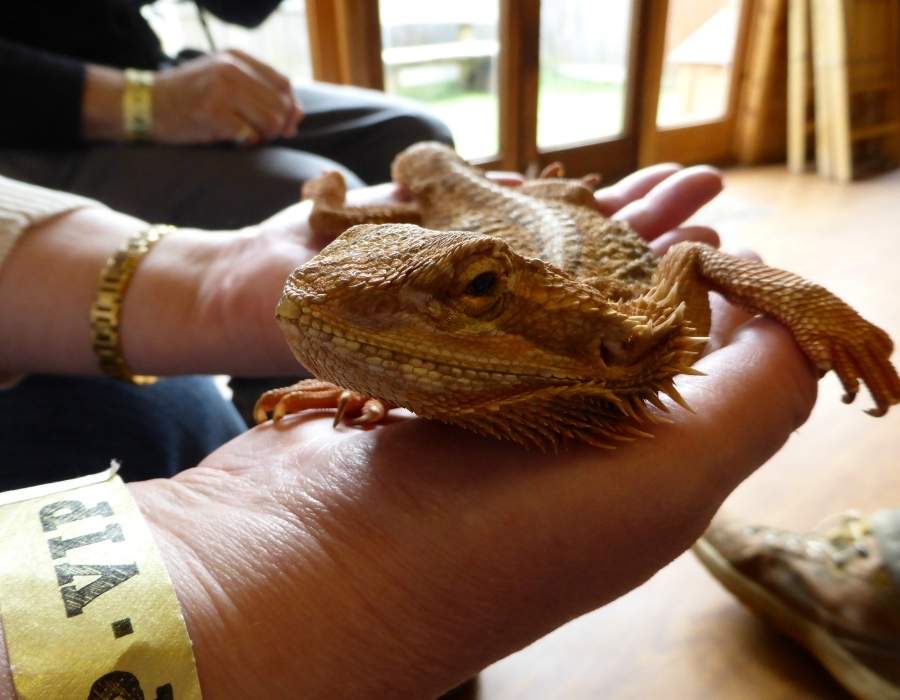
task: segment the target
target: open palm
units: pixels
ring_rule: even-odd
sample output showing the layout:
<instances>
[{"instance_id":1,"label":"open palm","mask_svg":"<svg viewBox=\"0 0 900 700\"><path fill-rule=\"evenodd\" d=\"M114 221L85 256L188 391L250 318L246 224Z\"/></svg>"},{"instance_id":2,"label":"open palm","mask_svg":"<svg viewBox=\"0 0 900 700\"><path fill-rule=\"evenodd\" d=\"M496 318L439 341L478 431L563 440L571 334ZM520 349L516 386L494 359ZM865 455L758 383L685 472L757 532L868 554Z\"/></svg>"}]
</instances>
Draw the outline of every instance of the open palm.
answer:
<instances>
[{"instance_id":1,"label":"open palm","mask_svg":"<svg viewBox=\"0 0 900 700\"><path fill-rule=\"evenodd\" d=\"M194 644L205 697L431 697L569 620L635 587L693 543L730 490L777 450L807 416L815 397L815 376L785 330L766 320L751 320L722 303L715 308L712 351L696 365L708 376L680 378L677 385L696 413L672 406L671 423L653 428L654 436L609 452L574 443L556 455L539 454L403 413L370 430L331 426L331 415L301 415L255 428L219 449L200 465L170 480L132 484L133 492L154 529L182 605ZM681 239L716 241L715 233L701 227L676 228L721 188L719 176L710 170L657 165L597 194L600 209L627 219L660 252ZM320 245L305 226L303 205L268 221L248 246L245 286L257 292L243 299L245 319L278 292L271 280L311 256ZM275 349L264 352L271 361L283 362ZM357 196L390 197L388 189Z\"/></svg>"}]
</instances>

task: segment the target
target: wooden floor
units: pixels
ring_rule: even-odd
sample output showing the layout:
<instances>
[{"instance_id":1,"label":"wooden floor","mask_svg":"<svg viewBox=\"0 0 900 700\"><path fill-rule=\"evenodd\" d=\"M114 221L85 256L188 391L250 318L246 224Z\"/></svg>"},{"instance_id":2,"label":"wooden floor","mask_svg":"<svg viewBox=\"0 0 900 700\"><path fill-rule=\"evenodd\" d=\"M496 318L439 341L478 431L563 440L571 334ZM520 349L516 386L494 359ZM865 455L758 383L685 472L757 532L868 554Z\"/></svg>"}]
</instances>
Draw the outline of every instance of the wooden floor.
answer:
<instances>
[{"instance_id":1,"label":"wooden floor","mask_svg":"<svg viewBox=\"0 0 900 700\"><path fill-rule=\"evenodd\" d=\"M717 700L831 698L848 697L799 647L782 638L743 609L704 572L691 555L684 555L639 589L600 610L580 618L524 650L492 666L480 675L475 696L483 700L582 699L628 700L713 698ZM726 172L726 194L695 218L698 223L712 223L721 231L726 247L753 247L770 264L795 271L827 286L900 341L900 171L848 186L830 184L813 175L792 176L779 166ZM723 509L756 522L807 529L831 513L852 508L868 511L900 504L900 409L878 420L862 413L869 396L860 395L853 407L842 405L837 381L831 375L820 382L819 401L812 416L781 451L733 494Z\"/></svg>"}]
</instances>

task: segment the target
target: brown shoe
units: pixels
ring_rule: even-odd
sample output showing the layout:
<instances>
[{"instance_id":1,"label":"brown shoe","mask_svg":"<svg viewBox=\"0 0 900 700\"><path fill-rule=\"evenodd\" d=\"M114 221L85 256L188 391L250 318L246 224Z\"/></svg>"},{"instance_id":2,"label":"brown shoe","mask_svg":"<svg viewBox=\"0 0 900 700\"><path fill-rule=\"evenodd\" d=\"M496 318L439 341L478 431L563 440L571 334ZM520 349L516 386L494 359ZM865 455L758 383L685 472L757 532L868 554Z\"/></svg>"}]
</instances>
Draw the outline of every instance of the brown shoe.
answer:
<instances>
[{"instance_id":1,"label":"brown shoe","mask_svg":"<svg viewBox=\"0 0 900 700\"><path fill-rule=\"evenodd\" d=\"M694 546L693 551L714 577L751 609L769 620L782 631L806 647L849 692L864 700L900 700L900 510L878 512L870 520L849 512L828 520L813 533L799 534L765 527L733 525L716 520Z\"/></svg>"}]
</instances>

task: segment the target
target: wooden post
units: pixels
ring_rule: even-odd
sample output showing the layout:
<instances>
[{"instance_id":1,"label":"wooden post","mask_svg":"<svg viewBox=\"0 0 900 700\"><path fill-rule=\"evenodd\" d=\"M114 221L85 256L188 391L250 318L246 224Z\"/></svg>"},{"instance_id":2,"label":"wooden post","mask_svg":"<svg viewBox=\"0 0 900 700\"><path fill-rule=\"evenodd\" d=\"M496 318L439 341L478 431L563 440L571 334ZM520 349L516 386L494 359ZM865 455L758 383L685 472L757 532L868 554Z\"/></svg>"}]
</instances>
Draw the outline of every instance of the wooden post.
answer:
<instances>
[{"instance_id":1,"label":"wooden post","mask_svg":"<svg viewBox=\"0 0 900 700\"><path fill-rule=\"evenodd\" d=\"M499 62L500 160L502 167L523 172L538 163L537 144L537 113L539 70L540 18L541 0L501 0L500 11L500 53Z\"/></svg>"},{"instance_id":2,"label":"wooden post","mask_svg":"<svg viewBox=\"0 0 900 700\"><path fill-rule=\"evenodd\" d=\"M381 39L378 3L370 0L310 0L306 3L313 74L317 80L342 84L350 84L377 89L383 89L383 70L381 58Z\"/></svg>"},{"instance_id":3,"label":"wooden post","mask_svg":"<svg viewBox=\"0 0 900 700\"><path fill-rule=\"evenodd\" d=\"M807 138L807 104L810 90L809 79L811 61L809 39L810 29L809 0L790 0L788 22L788 114L787 121L788 165L791 172L798 173L804 172L806 167Z\"/></svg>"}]
</instances>

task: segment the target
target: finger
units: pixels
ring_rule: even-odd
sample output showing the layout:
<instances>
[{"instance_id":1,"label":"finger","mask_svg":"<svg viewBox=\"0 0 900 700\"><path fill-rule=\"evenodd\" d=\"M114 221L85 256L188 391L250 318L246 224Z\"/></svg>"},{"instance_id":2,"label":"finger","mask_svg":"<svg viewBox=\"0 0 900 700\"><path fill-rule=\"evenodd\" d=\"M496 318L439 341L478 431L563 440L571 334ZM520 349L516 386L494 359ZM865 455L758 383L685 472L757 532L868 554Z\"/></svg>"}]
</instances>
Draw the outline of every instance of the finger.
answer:
<instances>
[{"instance_id":1,"label":"finger","mask_svg":"<svg viewBox=\"0 0 900 700\"><path fill-rule=\"evenodd\" d=\"M673 174L659 183L643 197L627 204L615 214L613 218L625 220L640 234L649 241L664 233L680 225L722 190L722 178L718 171L708 166L693 166Z\"/></svg>"},{"instance_id":2,"label":"finger","mask_svg":"<svg viewBox=\"0 0 900 700\"><path fill-rule=\"evenodd\" d=\"M254 70L260 78L269 84L272 88L289 96L294 97L293 89L290 80L284 75L272 67L249 54L239 49L231 49L225 52L242 61Z\"/></svg>"},{"instance_id":3,"label":"finger","mask_svg":"<svg viewBox=\"0 0 900 700\"><path fill-rule=\"evenodd\" d=\"M216 140L223 141L229 141L241 146L251 146L256 145L261 141L261 137L257 130L240 115L236 113L222 115L218 120L218 127L216 135Z\"/></svg>"},{"instance_id":4,"label":"finger","mask_svg":"<svg viewBox=\"0 0 900 700\"><path fill-rule=\"evenodd\" d=\"M288 101L289 109L280 132L278 135L284 137L292 137L296 135L298 126L304 114L289 78L269 65L257 59L253 56L239 49L230 49L227 53L245 63L255 72L257 76L268 84L273 89L277 91Z\"/></svg>"},{"instance_id":5,"label":"finger","mask_svg":"<svg viewBox=\"0 0 900 700\"><path fill-rule=\"evenodd\" d=\"M662 256L667 252L669 248L677 243L688 241L705 243L710 246L718 248L720 243L719 237L714 229L704 226L685 226L673 230L663 234L651 242L649 246L658 256Z\"/></svg>"},{"instance_id":6,"label":"finger","mask_svg":"<svg viewBox=\"0 0 900 700\"><path fill-rule=\"evenodd\" d=\"M276 138L281 134L293 108L292 101L271 87L264 81L247 65L235 59L231 64L235 68L227 74L234 89L232 100L237 112L263 136L268 139Z\"/></svg>"},{"instance_id":7,"label":"finger","mask_svg":"<svg viewBox=\"0 0 900 700\"><path fill-rule=\"evenodd\" d=\"M262 138L270 140L280 137L285 129L286 120L288 115L280 109L280 105L274 104L269 100L261 99L257 96L244 94L244 99L236 100L235 107L237 113L259 133Z\"/></svg>"},{"instance_id":8,"label":"finger","mask_svg":"<svg viewBox=\"0 0 900 700\"><path fill-rule=\"evenodd\" d=\"M642 197L664 180L681 170L681 165L670 163L665 163L647 167L629 175L616 183L598 190L595 194L595 199L599 210L606 216L610 216L627 204Z\"/></svg>"},{"instance_id":9,"label":"finger","mask_svg":"<svg viewBox=\"0 0 900 700\"><path fill-rule=\"evenodd\" d=\"M286 138L289 138L297 135L299 123L300 123L304 115L304 113L301 106L296 101L286 121L282 136Z\"/></svg>"}]
</instances>

